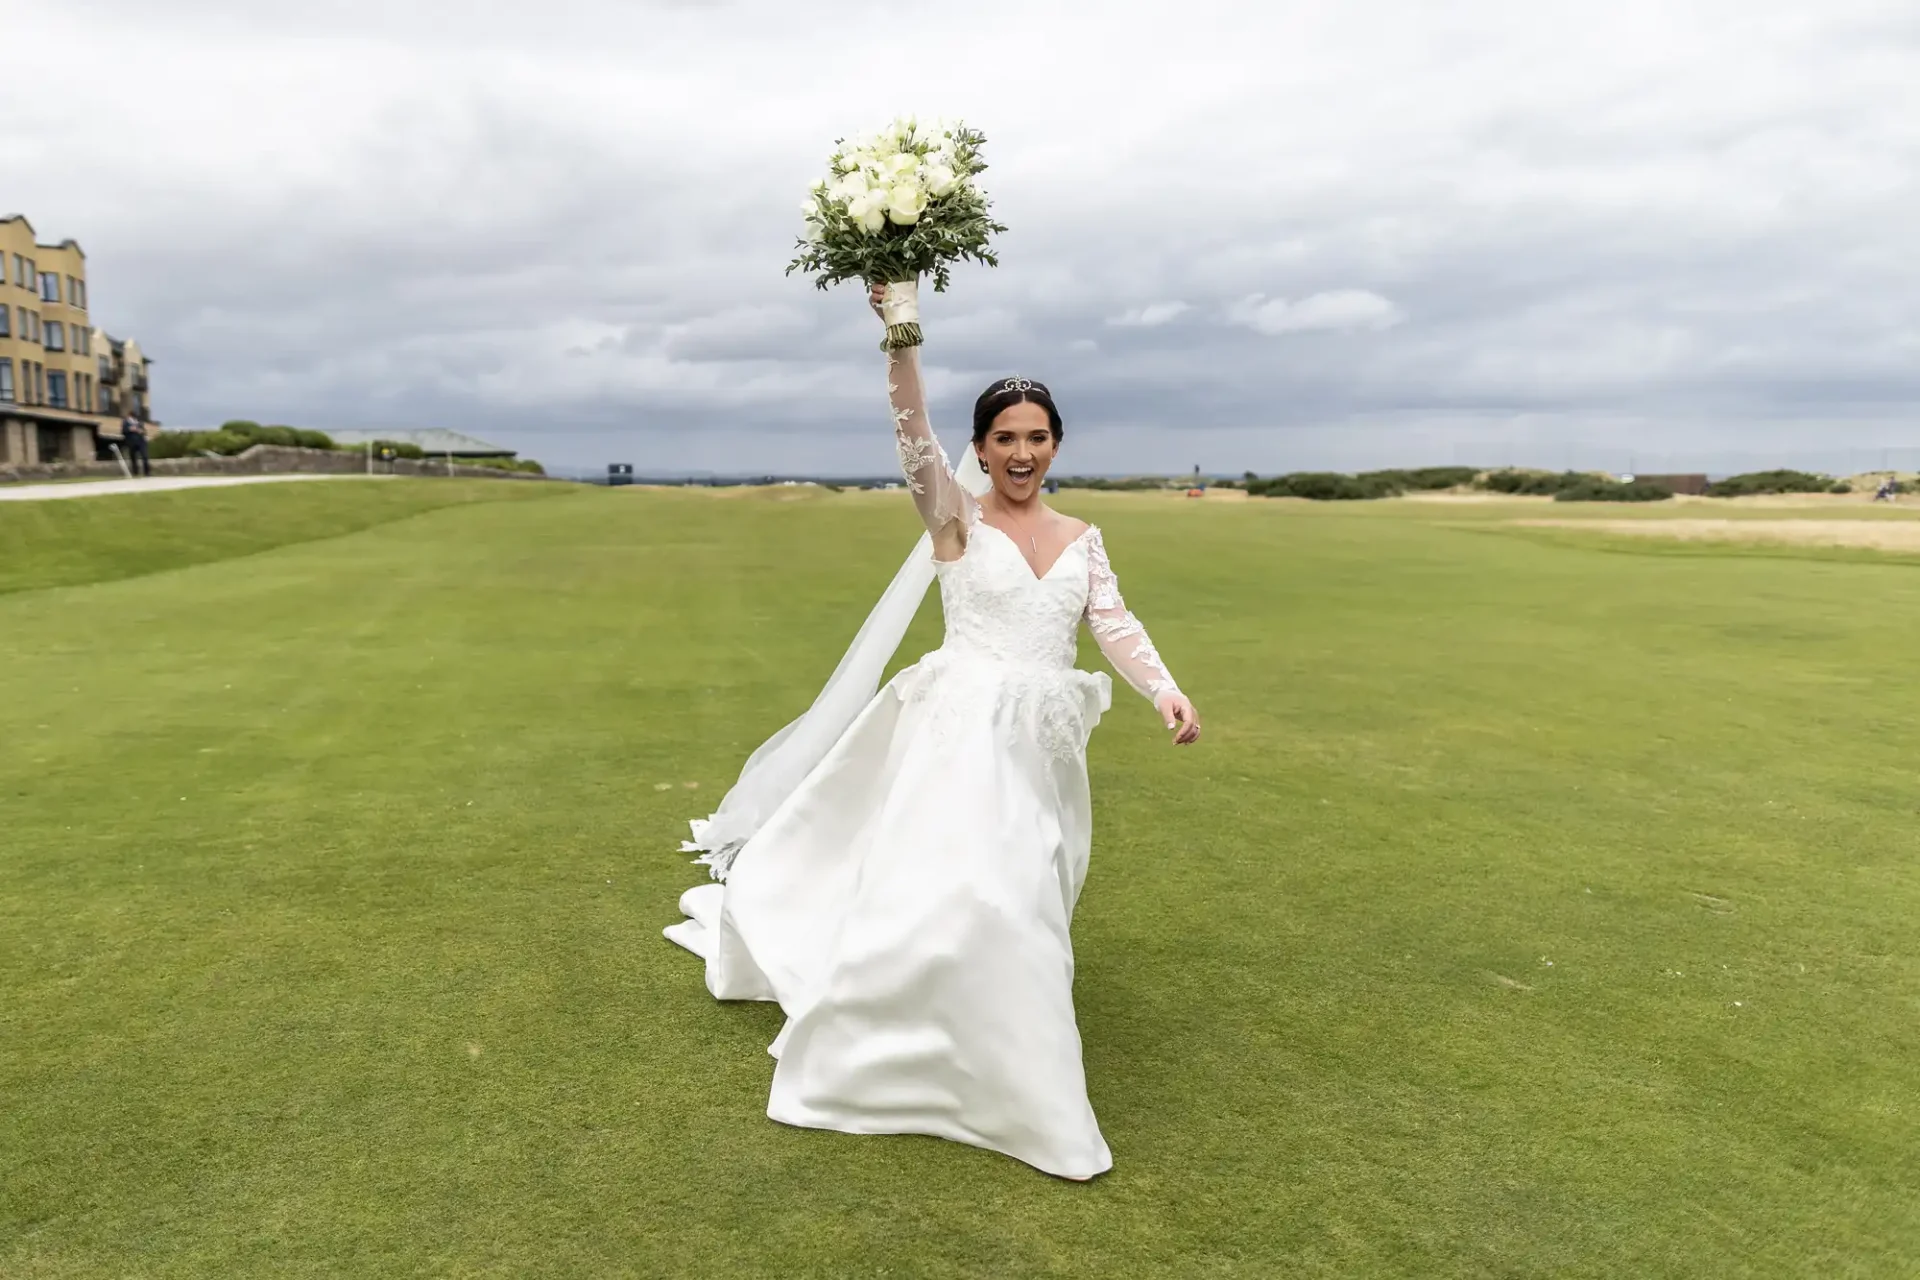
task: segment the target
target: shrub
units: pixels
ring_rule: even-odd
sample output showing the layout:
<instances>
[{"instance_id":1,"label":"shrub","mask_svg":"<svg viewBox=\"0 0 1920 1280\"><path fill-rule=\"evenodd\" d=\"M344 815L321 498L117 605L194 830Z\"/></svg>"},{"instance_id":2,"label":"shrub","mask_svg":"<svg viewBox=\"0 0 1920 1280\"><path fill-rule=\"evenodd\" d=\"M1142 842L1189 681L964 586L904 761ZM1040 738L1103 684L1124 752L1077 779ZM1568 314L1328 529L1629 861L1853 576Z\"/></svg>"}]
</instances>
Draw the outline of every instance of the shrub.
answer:
<instances>
[{"instance_id":1,"label":"shrub","mask_svg":"<svg viewBox=\"0 0 1920 1280\"><path fill-rule=\"evenodd\" d=\"M1422 467L1405 473L1407 478L1406 489L1420 491L1439 490L1471 485L1479 473L1477 468L1465 466Z\"/></svg>"},{"instance_id":2,"label":"shrub","mask_svg":"<svg viewBox=\"0 0 1920 1280\"><path fill-rule=\"evenodd\" d=\"M1385 495L1396 495L1412 487L1410 473L1404 470L1388 469L1359 473L1352 479L1363 488L1372 490Z\"/></svg>"},{"instance_id":3,"label":"shrub","mask_svg":"<svg viewBox=\"0 0 1920 1280\"><path fill-rule=\"evenodd\" d=\"M1392 482L1380 478L1381 473L1358 477L1337 473L1291 473L1270 479L1248 482L1246 488L1251 495L1271 497L1294 497L1317 501L1342 500L1366 500L1393 496L1400 491Z\"/></svg>"},{"instance_id":4,"label":"shrub","mask_svg":"<svg viewBox=\"0 0 1920 1280\"><path fill-rule=\"evenodd\" d=\"M399 458L420 459L425 456L423 450L415 444L383 440L374 440L371 447L374 454L377 458L385 451L391 451L392 456Z\"/></svg>"},{"instance_id":5,"label":"shrub","mask_svg":"<svg viewBox=\"0 0 1920 1280\"><path fill-rule=\"evenodd\" d=\"M1126 491L1160 490L1170 487L1169 481L1161 478L1137 477L1114 479L1099 477L1073 477L1058 477L1058 485L1063 488L1076 488L1093 490Z\"/></svg>"},{"instance_id":6,"label":"shrub","mask_svg":"<svg viewBox=\"0 0 1920 1280\"><path fill-rule=\"evenodd\" d=\"M156 436L150 444L150 456L157 458L175 458L195 456L208 452L229 456L243 452L256 442L250 438L224 429L208 432L163 432Z\"/></svg>"},{"instance_id":7,"label":"shrub","mask_svg":"<svg viewBox=\"0 0 1920 1280\"><path fill-rule=\"evenodd\" d=\"M1834 483L1831 477L1787 469L1778 469L1733 476L1710 484L1705 492L1710 497L1733 497L1758 494L1802 493L1817 493L1832 492Z\"/></svg>"},{"instance_id":8,"label":"shrub","mask_svg":"<svg viewBox=\"0 0 1920 1280\"><path fill-rule=\"evenodd\" d=\"M502 457L477 457L454 459L456 466L470 466L545 475L545 471L541 464L531 459L518 459ZM839 491L837 486L830 485L826 487Z\"/></svg>"},{"instance_id":9,"label":"shrub","mask_svg":"<svg viewBox=\"0 0 1920 1280\"><path fill-rule=\"evenodd\" d=\"M1838 480L1834 482L1830 491L1835 494L1845 494L1853 492L1852 486L1849 482L1842 480Z\"/></svg>"},{"instance_id":10,"label":"shrub","mask_svg":"<svg viewBox=\"0 0 1920 1280\"><path fill-rule=\"evenodd\" d=\"M185 457L195 452L191 446L191 441L198 433L175 431L163 431L154 435L149 441L149 456L156 459Z\"/></svg>"},{"instance_id":11,"label":"shrub","mask_svg":"<svg viewBox=\"0 0 1920 1280\"><path fill-rule=\"evenodd\" d=\"M1557 473L1528 471L1508 468L1489 473L1480 481L1481 486L1491 491L1530 496L1555 496L1567 489L1596 482L1599 478L1593 475L1569 471Z\"/></svg>"},{"instance_id":12,"label":"shrub","mask_svg":"<svg viewBox=\"0 0 1920 1280\"><path fill-rule=\"evenodd\" d=\"M1641 502L1669 500L1674 496L1670 490L1662 486L1640 482L1623 483L1616 481L1587 477L1580 483L1563 488L1554 494L1555 501L1584 502Z\"/></svg>"},{"instance_id":13,"label":"shrub","mask_svg":"<svg viewBox=\"0 0 1920 1280\"><path fill-rule=\"evenodd\" d=\"M246 440L250 443L329 450L335 448L333 441L323 432L280 424L264 426L252 420L235 419L222 424L218 432Z\"/></svg>"}]
</instances>

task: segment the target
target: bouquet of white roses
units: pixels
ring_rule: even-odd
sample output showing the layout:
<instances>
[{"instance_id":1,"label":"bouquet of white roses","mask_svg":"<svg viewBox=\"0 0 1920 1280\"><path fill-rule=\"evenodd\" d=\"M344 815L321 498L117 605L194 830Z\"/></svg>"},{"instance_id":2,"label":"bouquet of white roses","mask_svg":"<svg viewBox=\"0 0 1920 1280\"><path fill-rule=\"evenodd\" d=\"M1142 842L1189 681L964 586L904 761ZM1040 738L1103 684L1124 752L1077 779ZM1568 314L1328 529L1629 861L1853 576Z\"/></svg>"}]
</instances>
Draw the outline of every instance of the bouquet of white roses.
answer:
<instances>
[{"instance_id":1,"label":"bouquet of white roses","mask_svg":"<svg viewBox=\"0 0 1920 1280\"><path fill-rule=\"evenodd\" d=\"M920 123L908 116L875 133L836 144L828 178L816 180L803 207L807 225L787 274L800 270L812 274L819 289L846 280L886 284L887 350L920 344L917 302L917 277L931 275L936 291L945 291L952 263L966 258L997 266L988 238L1007 229L988 217L989 202L974 179L987 167L980 155L985 136L960 124Z\"/></svg>"}]
</instances>

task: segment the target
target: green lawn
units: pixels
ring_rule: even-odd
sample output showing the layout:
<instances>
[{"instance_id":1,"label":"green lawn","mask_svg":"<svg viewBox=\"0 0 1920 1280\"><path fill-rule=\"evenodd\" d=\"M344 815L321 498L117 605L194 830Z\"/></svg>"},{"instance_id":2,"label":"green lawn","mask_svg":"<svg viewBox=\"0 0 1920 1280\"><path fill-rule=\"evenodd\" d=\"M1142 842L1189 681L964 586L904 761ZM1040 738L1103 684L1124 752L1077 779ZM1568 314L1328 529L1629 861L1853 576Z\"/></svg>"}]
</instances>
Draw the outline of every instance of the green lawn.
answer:
<instances>
[{"instance_id":1,"label":"green lawn","mask_svg":"<svg viewBox=\"0 0 1920 1280\"><path fill-rule=\"evenodd\" d=\"M763 1117L777 1009L712 1003L693 960L658 935L695 871L674 848L761 737L805 706L915 533L903 496L655 493L481 482L284 485L0 507L0 1276L1329 1276L1912 1277L1920 1265L1920 565L1864 556L1674 550L1499 531L1505 505L1212 503L1080 494L1061 505L1102 522L1124 585L1208 723L1201 749L1173 752L1147 706L1126 694L1094 737L1095 863L1076 923L1078 999L1093 1100L1118 1163L1094 1184L1062 1184L997 1155L925 1138L859 1138L778 1127ZM908 647L936 642L931 604Z\"/></svg>"}]
</instances>

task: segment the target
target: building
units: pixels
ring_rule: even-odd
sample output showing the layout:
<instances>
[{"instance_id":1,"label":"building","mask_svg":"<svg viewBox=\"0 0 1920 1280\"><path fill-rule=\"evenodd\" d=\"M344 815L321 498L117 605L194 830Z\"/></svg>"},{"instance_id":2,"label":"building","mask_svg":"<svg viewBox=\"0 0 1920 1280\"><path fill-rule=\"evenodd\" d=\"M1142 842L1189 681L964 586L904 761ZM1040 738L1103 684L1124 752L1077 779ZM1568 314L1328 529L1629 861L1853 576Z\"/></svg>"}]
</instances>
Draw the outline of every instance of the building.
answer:
<instances>
[{"instance_id":1,"label":"building","mask_svg":"<svg viewBox=\"0 0 1920 1280\"><path fill-rule=\"evenodd\" d=\"M114 338L101 330L95 330L95 349L98 359L96 404L101 413L112 415L111 434L117 440L120 430L120 422L130 414L150 423L154 422L149 397L149 362L137 341Z\"/></svg>"},{"instance_id":2,"label":"building","mask_svg":"<svg viewBox=\"0 0 1920 1280\"><path fill-rule=\"evenodd\" d=\"M1690 474L1637 474L1625 478L1631 481L1663 488L1676 495L1704 495L1708 492L1709 480L1707 474L1694 473Z\"/></svg>"},{"instance_id":3,"label":"building","mask_svg":"<svg viewBox=\"0 0 1920 1280\"><path fill-rule=\"evenodd\" d=\"M136 407L143 418L150 418L145 359L134 345L122 375L114 347L129 346L105 339L91 322L84 251L71 239L55 244L39 243L31 223L22 215L0 216L0 402L0 463L23 464L94 460L121 437L120 419L127 406Z\"/></svg>"},{"instance_id":4,"label":"building","mask_svg":"<svg viewBox=\"0 0 1920 1280\"><path fill-rule=\"evenodd\" d=\"M324 429L337 446L348 447L383 441L394 444L410 444L419 447L427 457L514 459L517 452L465 434L442 428L418 429Z\"/></svg>"}]
</instances>

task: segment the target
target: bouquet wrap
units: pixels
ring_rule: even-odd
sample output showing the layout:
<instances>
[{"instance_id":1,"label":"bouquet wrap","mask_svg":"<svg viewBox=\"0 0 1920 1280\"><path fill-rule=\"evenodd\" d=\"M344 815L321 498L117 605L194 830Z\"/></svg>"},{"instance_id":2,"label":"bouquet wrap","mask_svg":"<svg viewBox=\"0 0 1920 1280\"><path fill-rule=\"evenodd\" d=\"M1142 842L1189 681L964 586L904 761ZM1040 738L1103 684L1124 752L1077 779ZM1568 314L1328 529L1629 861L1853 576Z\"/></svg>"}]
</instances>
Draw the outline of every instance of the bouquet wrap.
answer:
<instances>
[{"instance_id":1,"label":"bouquet wrap","mask_svg":"<svg viewBox=\"0 0 1920 1280\"><path fill-rule=\"evenodd\" d=\"M882 344L883 349L890 351L918 346L924 341L919 321L918 279L911 279L886 283L881 306L881 314L886 326L886 334Z\"/></svg>"}]
</instances>

